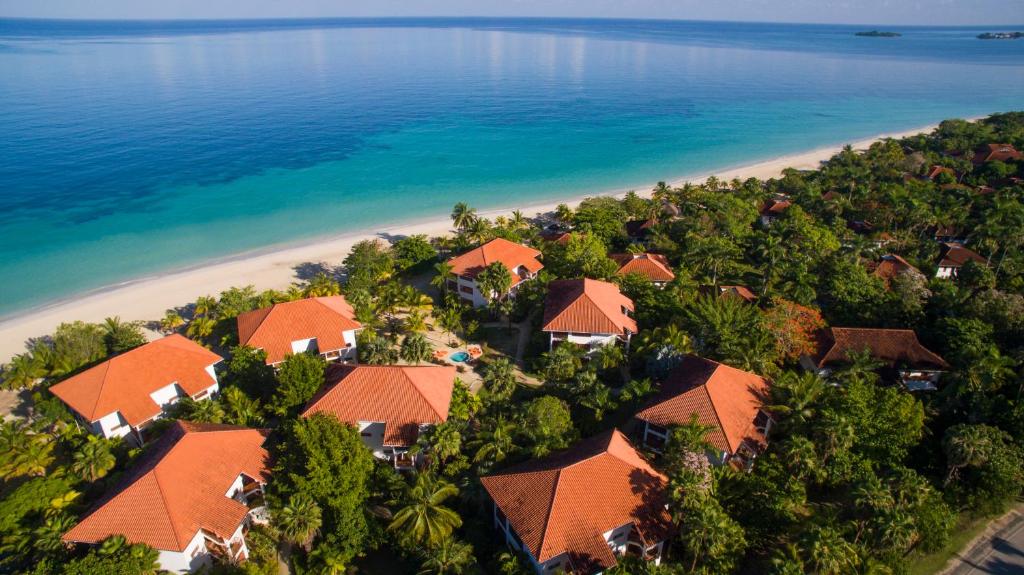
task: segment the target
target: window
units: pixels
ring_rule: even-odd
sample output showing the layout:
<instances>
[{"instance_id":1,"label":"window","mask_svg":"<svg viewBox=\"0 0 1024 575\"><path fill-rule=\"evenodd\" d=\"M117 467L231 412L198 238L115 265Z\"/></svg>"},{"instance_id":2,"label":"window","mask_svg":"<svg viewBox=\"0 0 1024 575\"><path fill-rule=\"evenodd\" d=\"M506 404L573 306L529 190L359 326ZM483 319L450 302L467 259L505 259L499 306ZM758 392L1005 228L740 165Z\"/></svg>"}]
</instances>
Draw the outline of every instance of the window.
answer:
<instances>
[{"instance_id":1,"label":"window","mask_svg":"<svg viewBox=\"0 0 1024 575\"><path fill-rule=\"evenodd\" d=\"M193 399L196 400L200 400L206 398L209 394L209 390L207 389L208 390L204 390L196 395Z\"/></svg>"},{"instance_id":2,"label":"window","mask_svg":"<svg viewBox=\"0 0 1024 575\"><path fill-rule=\"evenodd\" d=\"M460 286L459 290L461 293L472 294L474 290L473 289L472 287L466 286Z\"/></svg>"}]
</instances>

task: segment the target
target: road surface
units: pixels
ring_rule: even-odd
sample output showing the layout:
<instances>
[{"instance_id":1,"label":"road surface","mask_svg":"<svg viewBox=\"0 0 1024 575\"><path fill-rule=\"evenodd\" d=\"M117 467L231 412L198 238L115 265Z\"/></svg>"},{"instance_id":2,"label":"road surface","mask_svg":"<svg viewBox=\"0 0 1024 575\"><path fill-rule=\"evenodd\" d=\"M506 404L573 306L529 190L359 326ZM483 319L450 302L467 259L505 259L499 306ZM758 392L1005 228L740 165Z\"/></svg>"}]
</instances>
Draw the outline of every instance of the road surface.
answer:
<instances>
[{"instance_id":1,"label":"road surface","mask_svg":"<svg viewBox=\"0 0 1024 575\"><path fill-rule=\"evenodd\" d=\"M991 536L980 541L960 557L957 565L949 571L947 575L1024 575L1024 515L1018 515L1004 527Z\"/></svg>"}]
</instances>

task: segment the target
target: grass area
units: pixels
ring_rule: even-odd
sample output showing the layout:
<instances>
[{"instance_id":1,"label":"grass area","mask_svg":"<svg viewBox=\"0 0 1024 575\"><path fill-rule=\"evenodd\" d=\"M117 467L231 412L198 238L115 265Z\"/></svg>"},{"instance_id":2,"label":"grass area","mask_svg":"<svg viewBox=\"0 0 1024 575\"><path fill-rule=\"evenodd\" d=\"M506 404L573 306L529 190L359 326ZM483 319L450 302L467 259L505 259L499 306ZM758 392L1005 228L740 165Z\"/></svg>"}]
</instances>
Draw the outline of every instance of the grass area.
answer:
<instances>
[{"instance_id":1,"label":"grass area","mask_svg":"<svg viewBox=\"0 0 1024 575\"><path fill-rule=\"evenodd\" d=\"M505 327L484 327L479 330L479 338L495 351L511 358L515 358L518 336L518 330L514 328L510 331Z\"/></svg>"},{"instance_id":2,"label":"grass area","mask_svg":"<svg viewBox=\"0 0 1024 575\"><path fill-rule=\"evenodd\" d=\"M962 550L968 543L981 533L994 518L973 518L963 515L957 523L950 541L942 548L934 552L925 554L915 553L910 558L908 575L932 575L942 569L952 557Z\"/></svg>"}]
</instances>

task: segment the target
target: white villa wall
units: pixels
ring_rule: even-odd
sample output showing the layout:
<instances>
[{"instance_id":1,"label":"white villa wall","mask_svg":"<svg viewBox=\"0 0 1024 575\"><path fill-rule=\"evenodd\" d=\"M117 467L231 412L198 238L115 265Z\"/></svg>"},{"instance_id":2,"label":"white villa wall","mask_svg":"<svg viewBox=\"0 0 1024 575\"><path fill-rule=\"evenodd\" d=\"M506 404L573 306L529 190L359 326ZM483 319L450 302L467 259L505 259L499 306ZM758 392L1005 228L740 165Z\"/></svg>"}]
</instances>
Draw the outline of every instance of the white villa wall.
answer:
<instances>
[{"instance_id":1,"label":"white villa wall","mask_svg":"<svg viewBox=\"0 0 1024 575\"><path fill-rule=\"evenodd\" d=\"M149 394L151 399L162 409L175 400L184 395L183 392L176 382L173 382Z\"/></svg>"},{"instance_id":2,"label":"white villa wall","mask_svg":"<svg viewBox=\"0 0 1024 575\"><path fill-rule=\"evenodd\" d=\"M131 428L126 420L121 416L120 412L114 412L103 417L91 423L91 430L94 434L99 435L105 438L123 437L131 433Z\"/></svg>"},{"instance_id":3,"label":"white villa wall","mask_svg":"<svg viewBox=\"0 0 1024 575\"><path fill-rule=\"evenodd\" d=\"M949 279L955 277L956 275L957 268L953 267L947 267L941 266L937 268L936 277L938 278Z\"/></svg>"},{"instance_id":4,"label":"white villa wall","mask_svg":"<svg viewBox=\"0 0 1024 575\"><path fill-rule=\"evenodd\" d=\"M383 459L387 459L383 444L385 428L385 423L381 422L366 422L360 421L358 425L362 441L373 453L378 458Z\"/></svg>"},{"instance_id":5,"label":"white villa wall","mask_svg":"<svg viewBox=\"0 0 1024 575\"><path fill-rule=\"evenodd\" d=\"M198 530L192 539L183 551L158 550L159 554L158 561L161 569L174 573L189 573L197 570L212 563L212 557L205 547L205 538Z\"/></svg>"},{"instance_id":6,"label":"white villa wall","mask_svg":"<svg viewBox=\"0 0 1024 575\"><path fill-rule=\"evenodd\" d=\"M307 338L299 340L292 341L291 344L292 353L296 354L310 352L318 352L317 342L316 338Z\"/></svg>"}]
</instances>

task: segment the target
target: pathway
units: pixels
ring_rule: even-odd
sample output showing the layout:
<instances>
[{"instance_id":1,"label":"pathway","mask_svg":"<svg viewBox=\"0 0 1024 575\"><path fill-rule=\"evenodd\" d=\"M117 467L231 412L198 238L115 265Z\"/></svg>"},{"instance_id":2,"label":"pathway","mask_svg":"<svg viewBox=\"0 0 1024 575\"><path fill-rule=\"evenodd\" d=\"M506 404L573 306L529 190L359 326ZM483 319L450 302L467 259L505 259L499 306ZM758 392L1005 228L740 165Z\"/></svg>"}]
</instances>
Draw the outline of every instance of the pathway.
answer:
<instances>
[{"instance_id":1,"label":"pathway","mask_svg":"<svg viewBox=\"0 0 1024 575\"><path fill-rule=\"evenodd\" d=\"M965 551L958 554L954 559L951 565L941 572L942 575L1007 575L1024 573L1024 505L993 523L991 527Z\"/></svg>"}]
</instances>

